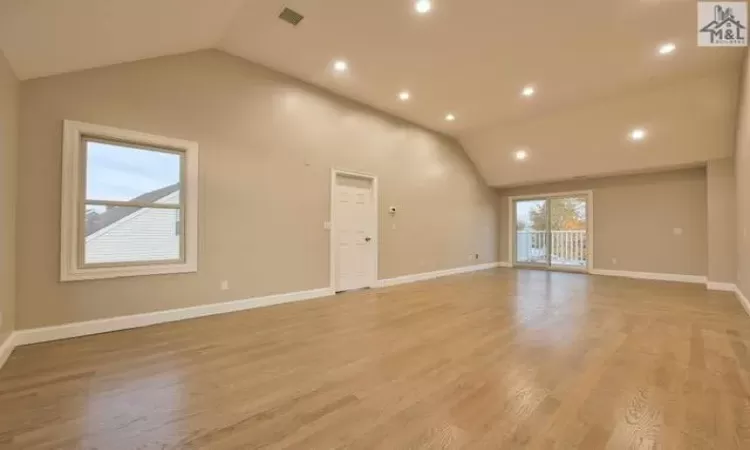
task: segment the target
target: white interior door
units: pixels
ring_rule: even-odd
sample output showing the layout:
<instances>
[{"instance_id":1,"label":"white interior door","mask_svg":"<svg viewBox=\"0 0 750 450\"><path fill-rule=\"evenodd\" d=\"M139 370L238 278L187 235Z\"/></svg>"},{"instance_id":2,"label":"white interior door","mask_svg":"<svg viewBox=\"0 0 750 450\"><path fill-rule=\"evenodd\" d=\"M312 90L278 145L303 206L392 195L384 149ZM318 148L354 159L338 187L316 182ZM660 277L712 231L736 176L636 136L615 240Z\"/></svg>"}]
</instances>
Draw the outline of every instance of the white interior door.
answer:
<instances>
[{"instance_id":1,"label":"white interior door","mask_svg":"<svg viewBox=\"0 0 750 450\"><path fill-rule=\"evenodd\" d=\"M377 277L376 265L377 261L377 244L376 240L377 214L373 179L337 174L335 178L334 191L335 213L334 218L336 271L335 284L336 291L344 291L374 286Z\"/></svg>"}]
</instances>

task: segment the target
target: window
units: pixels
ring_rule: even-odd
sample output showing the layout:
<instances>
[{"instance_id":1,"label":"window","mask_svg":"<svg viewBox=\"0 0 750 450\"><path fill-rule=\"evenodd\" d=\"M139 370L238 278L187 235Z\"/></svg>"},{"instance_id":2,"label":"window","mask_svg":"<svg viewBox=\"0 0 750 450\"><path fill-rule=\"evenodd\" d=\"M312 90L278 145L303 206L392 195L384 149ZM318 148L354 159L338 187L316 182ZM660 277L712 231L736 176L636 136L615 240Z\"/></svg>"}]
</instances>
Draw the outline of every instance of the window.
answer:
<instances>
[{"instance_id":1,"label":"window","mask_svg":"<svg viewBox=\"0 0 750 450\"><path fill-rule=\"evenodd\" d=\"M157 274L197 272L197 168L198 146L192 142L66 120L64 127L61 280L66 281Z\"/></svg>"}]
</instances>

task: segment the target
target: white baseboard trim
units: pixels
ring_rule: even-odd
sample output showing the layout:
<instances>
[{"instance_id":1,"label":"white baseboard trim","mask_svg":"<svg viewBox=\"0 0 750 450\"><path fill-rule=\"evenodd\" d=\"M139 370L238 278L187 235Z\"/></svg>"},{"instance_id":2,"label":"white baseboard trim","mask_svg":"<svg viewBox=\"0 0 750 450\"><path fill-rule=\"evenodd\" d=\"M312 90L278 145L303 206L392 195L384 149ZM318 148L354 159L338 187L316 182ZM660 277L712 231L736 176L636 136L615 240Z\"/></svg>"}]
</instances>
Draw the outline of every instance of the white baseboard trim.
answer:
<instances>
[{"instance_id":1,"label":"white baseboard trim","mask_svg":"<svg viewBox=\"0 0 750 450\"><path fill-rule=\"evenodd\" d=\"M149 313L80 322L62 325L16 331L14 335L14 345L18 346L63 339L142 327L158 324L233 312L335 295L331 288L321 288L312 290L260 297L215 304L211 304Z\"/></svg>"},{"instance_id":2,"label":"white baseboard trim","mask_svg":"<svg viewBox=\"0 0 750 450\"><path fill-rule=\"evenodd\" d=\"M505 262L503 261L497 263L497 267L510 268L514 267L513 266L513 264L509 262Z\"/></svg>"},{"instance_id":3,"label":"white baseboard trim","mask_svg":"<svg viewBox=\"0 0 750 450\"><path fill-rule=\"evenodd\" d=\"M11 332L0 346L0 369L1 369L11 354L16 345L16 332Z\"/></svg>"},{"instance_id":4,"label":"white baseboard trim","mask_svg":"<svg viewBox=\"0 0 750 450\"><path fill-rule=\"evenodd\" d=\"M611 270L592 269L589 274L597 275L621 277L639 279L667 281L690 283L706 284L708 279L704 276L689 275L679 274L655 273L640 272L622 271Z\"/></svg>"},{"instance_id":5,"label":"white baseboard trim","mask_svg":"<svg viewBox=\"0 0 750 450\"><path fill-rule=\"evenodd\" d=\"M24 345L136 328L159 324L288 303L330 296L336 294L332 288L321 288L305 291L295 292L185 308L75 323L39 328L14 331L0 346L0 369L4 365L15 347ZM734 291L746 312L750 315L750 302L734 284L706 282L706 277L687 275L604 270L594 269L590 274L655 280L674 281L692 283L706 283L708 289ZM440 277L490 269L500 267L512 267L511 263L503 262L490 263L404 276L378 281L378 286L383 287L432 279Z\"/></svg>"},{"instance_id":6,"label":"white baseboard trim","mask_svg":"<svg viewBox=\"0 0 750 450\"><path fill-rule=\"evenodd\" d=\"M739 286L735 286L735 294L737 298L740 302L747 314L750 315L750 301L747 299L739 288Z\"/></svg>"},{"instance_id":7,"label":"white baseboard trim","mask_svg":"<svg viewBox=\"0 0 750 450\"><path fill-rule=\"evenodd\" d=\"M736 292L737 288L735 284L731 283L715 282L707 281L706 286L708 290L722 291L731 292Z\"/></svg>"},{"instance_id":8,"label":"white baseboard trim","mask_svg":"<svg viewBox=\"0 0 750 450\"><path fill-rule=\"evenodd\" d=\"M433 279L441 277L459 274L478 271L486 270L499 267L504 267L504 263L497 262L489 263L462 267L417 274L408 275L392 278L379 280L376 287L385 287L421 281Z\"/></svg>"},{"instance_id":9,"label":"white baseboard trim","mask_svg":"<svg viewBox=\"0 0 750 450\"><path fill-rule=\"evenodd\" d=\"M312 290L267 296L214 304L126 316L31 329L19 330L12 334L12 341L8 340L0 350L5 351L6 347L10 349L7 353L17 346L25 345L129 329L213 315L221 314L330 296L336 294L332 288L322 288ZM499 267L502 263L489 263L427 273L411 275L384 280L379 280L377 286L388 286L430 279L444 276L483 270ZM1 360L4 353L0 353Z\"/></svg>"}]
</instances>

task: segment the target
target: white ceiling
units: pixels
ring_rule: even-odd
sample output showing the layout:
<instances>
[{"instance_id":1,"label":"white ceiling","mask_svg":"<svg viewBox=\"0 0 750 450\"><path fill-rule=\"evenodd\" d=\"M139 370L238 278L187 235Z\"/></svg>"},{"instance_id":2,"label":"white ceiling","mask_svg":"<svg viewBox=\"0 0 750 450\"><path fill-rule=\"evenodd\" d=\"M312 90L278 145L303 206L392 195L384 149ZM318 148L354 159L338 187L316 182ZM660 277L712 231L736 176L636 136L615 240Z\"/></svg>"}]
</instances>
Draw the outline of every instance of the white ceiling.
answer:
<instances>
[{"instance_id":1,"label":"white ceiling","mask_svg":"<svg viewBox=\"0 0 750 450\"><path fill-rule=\"evenodd\" d=\"M520 0L434 0L430 14L418 15L411 0L0 0L0 47L20 78L28 79L151 57L214 47L267 66L438 131L470 141L474 135L519 121L524 121L659 81L707 70L739 71L742 50L696 47L696 0ZM276 18L285 5L306 16L296 28ZM347 59L351 70L345 75L334 74L330 65L335 58ZM657 55L658 44L669 41L677 43L677 52L666 57ZM521 87L532 82L539 93L530 99L520 98ZM398 91L408 89L412 95L410 102L399 102ZM455 113L457 120L448 124L443 118L447 112Z\"/></svg>"},{"instance_id":2,"label":"white ceiling","mask_svg":"<svg viewBox=\"0 0 750 450\"><path fill-rule=\"evenodd\" d=\"M182 53L214 46L223 38L235 15L246 4L246 0L6 0L0 0L0 47L19 78L23 80L170 54Z\"/></svg>"},{"instance_id":3,"label":"white ceiling","mask_svg":"<svg viewBox=\"0 0 750 450\"><path fill-rule=\"evenodd\" d=\"M573 105L562 111L508 124L501 124L462 136L461 143L488 183L493 186L521 185L612 174L660 170L665 168L700 165L708 160L732 157L734 147L739 78L734 74L717 70L658 82L648 83L636 90L626 91L615 96ZM647 136L641 141L633 141L628 134L635 129L644 129ZM528 158L520 163L514 159L515 149L526 149Z\"/></svg>"}]
</instances>

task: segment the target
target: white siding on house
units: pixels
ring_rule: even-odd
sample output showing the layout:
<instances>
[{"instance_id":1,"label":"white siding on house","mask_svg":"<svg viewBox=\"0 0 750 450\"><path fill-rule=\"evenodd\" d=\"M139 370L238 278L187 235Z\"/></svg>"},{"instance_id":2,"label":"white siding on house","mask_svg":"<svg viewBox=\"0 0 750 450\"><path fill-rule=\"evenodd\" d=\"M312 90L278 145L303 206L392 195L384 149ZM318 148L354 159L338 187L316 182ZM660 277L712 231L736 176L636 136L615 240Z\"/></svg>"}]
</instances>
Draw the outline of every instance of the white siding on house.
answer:
<instances>
[{"instance_id":1,"label":"white siding on house","mask_svg":"<svg viewBox=\"0 0 750 450\"><path fill-rule=\"evenodd\" d=\"M178 224L180 213L179 209L143 208L137 209L133 208L135 212L104 228L88 236L85 243L85 264L91 264L154 261L176 260L180 258L180 246L181 238L178 232ZM177 191L155 202L163 204L175 204L179 202L180 191Z\"/></svg>"}]
</instances>

